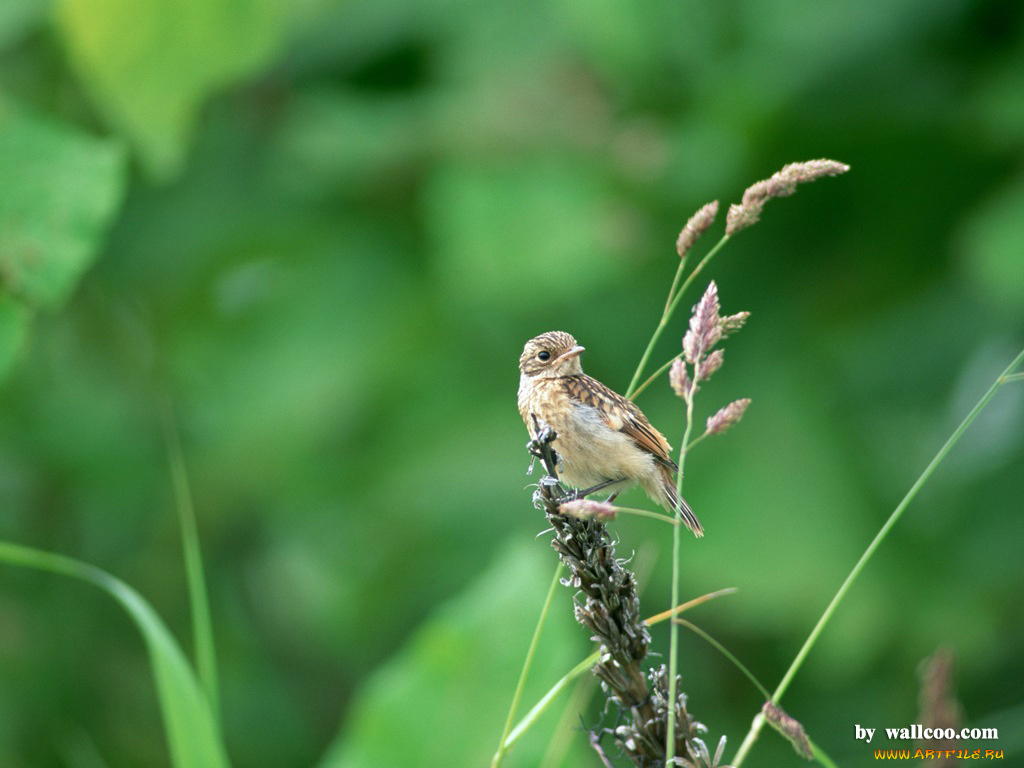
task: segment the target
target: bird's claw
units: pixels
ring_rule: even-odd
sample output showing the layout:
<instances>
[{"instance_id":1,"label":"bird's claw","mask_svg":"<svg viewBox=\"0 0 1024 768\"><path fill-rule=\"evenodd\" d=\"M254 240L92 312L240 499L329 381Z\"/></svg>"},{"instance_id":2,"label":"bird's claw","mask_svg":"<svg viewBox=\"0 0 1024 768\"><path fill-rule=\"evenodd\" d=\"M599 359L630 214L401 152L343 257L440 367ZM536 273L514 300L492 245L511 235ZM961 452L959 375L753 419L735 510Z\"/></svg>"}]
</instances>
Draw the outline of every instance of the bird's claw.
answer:
<instances>
[{"instance_id":1,"label":"bird's claw","mask_svg":"<svg viewBox=\"0 0 1024 768\"><path fill-rule=\"evenodd\" d=\"M538 508L551 508L552 502L556 506L562 503L578 498L575 492L567 492L556 476L545 475L538 482L533 495L534 506Z\"/></svg>"},{"instance_id":2,"label":"bird's claw","mask_svg":"<svg viewBox=\"0 0 1024 768\"><path fill-rule=\"evenodd\" d=\"M546 424L540 425L534 416L535 424L535 429L534 436L526 445L528 452L536 458L544 458L544 453L549 447L556 437L556 433Z\"/></svg>"}]
</instances>

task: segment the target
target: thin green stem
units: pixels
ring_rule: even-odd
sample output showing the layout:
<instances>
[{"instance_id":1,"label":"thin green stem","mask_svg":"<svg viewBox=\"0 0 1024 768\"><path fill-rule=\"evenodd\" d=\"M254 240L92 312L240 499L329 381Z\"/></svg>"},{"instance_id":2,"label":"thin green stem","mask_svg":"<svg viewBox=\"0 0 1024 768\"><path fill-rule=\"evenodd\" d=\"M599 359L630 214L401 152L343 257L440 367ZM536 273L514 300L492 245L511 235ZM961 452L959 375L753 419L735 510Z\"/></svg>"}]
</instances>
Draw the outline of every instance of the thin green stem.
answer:
<instances>
[{"instance_id":1,"label":"thin green stem","mask_svg":"<svg viewBox=\"0 0 1024 768\"><path fill-rule=\"evenodd\" d=\"M210 709L215 717L219 716L219 686L212 623L194 507L183 452L170 401L166 399L163 408L164 430L172 482L181 533L192 622L194 650L198 675L203 690L209 701Z\"/></svg>"},{"instance_id":2,"label":"thin green stem","mask_svg":"<svg viewBox=\"0 0 1024 768\"><path fill-rule=\"evenodd\" d=\"M697 445L710 435L706 431L700 435L692 440L686 447L687 454L689 452Z\"/></svg>"},{"instance_id":3,"label":"thin green stem","mask_svg":"<svg viewBox=\"0 0 1024 768\"><path fill-rule=\"evenodd\" d=\"M221 730L210 708L209 698L203 690L179 645L152 606L133 588L104 570L66 556L0 541L0 563L38 569L83 580L100 588L121 605L137 627L146 645L170 754L169 766L202 766L206 768L228 768L229 762L223 744Z\"/></svg>"},{"instance_id":4,"label":"thin green stem","mask_svg":"<svg viewBox=\"0 0 1024 768\"><path fill-rule=\"evenodd\" d=\"M835 762L815 743L808 738L808 742L812 748L812 752L816 761L825 768L838 768Z\"/></svg>"},{"instance_id":5,"label":"thin green stem","mask_svg":"<svg viewBox=\"0 0 1024 768\"><path fill-rule=\"evenodd\" d=\"M583 676L584 670L579 673L580 677L577 679L550 739L548 746L537 768L557 768L564 765L566 756L577 733L576 726L587 703L591 698L597 685L597 678L592 675ZM595 664L600 652L593 654Z\"/></svg>"},{"instance_id":6,"label":"thin green stem","mask_svg":"<svg viewBox=\"0 0 1024 768\"><path fill-rule=\"evenodd\" d=\"M695 279L707 265L711 260L724 246L730 239L730 235L723 235L720 239L701 260L687 278L682 285L674 298L669 310L669 316L675 311L682 297Z\"/></svg>"},{"instance_id":7,"label":"thin green stem","mask_svg":"<svg viewBox=\"0 0 1024 768\"><path fill-rule=\"evenodd\" d=\"M675 736L676 722L675 718L676 684L676 677L678 666L678 656L677 652L678 638L678 625L673 621L670 626L669 674L666 742L666 765L672 765L675 754ZM672 571L671 602L673 606L678 603L680 555L681 543L681 532L682 526L676 526L673 531L672 554Z\"/></svg>"},{"instance_id":8,"label":"thin green stem","mask_svg":"<svg viewBox=\"0 0 1024 768\"><path fill-rule=\"evenodd\" d=\"M627 389L626 394L627 399L631 399L634 395L636 385L646 366L652 351L667 323L667 317L663 316L651 337Z\"/></svg>"},{"instance_id":9,"label":"thin green stem","mask_svg":"<svg viewBox=\"0 0 1024 768\"><path fill-rule=\"evenodd\" d=\"M709 251L680 285L679 280L684 268L683 259L678 268L661 318L642 356L626 393L627 399L634 396L642 389L638 384L654 348L683 296L696 277L730 238L726 234ZM668 696L670 704L667 715L666 744L666 765L671 763L675 755L675 718L676 680L678 665L678 626L673 623L670 629ZM681 525L676 525L673 530L671 604L678 605L681 538ZM687 416L686 427L680 449L679 470L677 477L677 494L682 495L683 467L693 423L693 389L687 398ZM643 387L647 386L654 376L643 383ZM663 366L655 375L659 374L668 366Z\"/></svg>"},{"instance_id":10,"label":"thin green stem","mask_svg":"<svg viewBox=\"0 0 1024 768\"><path fill-rule=\"evenodd\" d=\"M636 385L646 366L652 352L660 336L670 319L677 294L676 290L685 267L686 259L680 259L661 317L655 330L648 342L631 380L626 392L626 397L630 398L636 393Z\"/></svg>"},{"instance_id":11,"label":"thin green stem","mask_svg":"<svg viewBox=\"0 0 1024 768\"><path fill-rule=\"evenodd\" d=\"M674 278L666 299L666 303L663 312L663 318L669 314L669 309L675 296L675 293L681 277L685 270L686 258L685 254L680 260L679 264L675 273Z\"/></svg>"},{"instance_id":12,"label":"thin green stem","mask_svg":"<svg viewBox=\"0 0 1024 768\"><path fill-rule=\"evenodd\" d=\"M636 394L637 384L642 376L653 350L683 296L696 277L710 261L722 248L729 239L729 235L724 235L708 253L701 260L674 294L670 289L669 298L661 318L643 354L628 388L626 392L626 397L631 398ZM684 263L682 259L673 284L673 291L679 283L678 279L682 272Z\"/></svg>"},{"instance_id":13,"label":"thin green stem","mask_svg":"<svg viewBox=\"0 0 1024 768\"><path fill-rule=\"evenodd\" d=\"M503 746L506 751L532 726L548 707L557 695L571 682L590 669L601 657L600 648L578 664L558 681L537 703L503 740ZM497 765L493 761L492 766Z\"/></svg>"},{"instance_id":14,"label":"thin green stem","mask_svg":"<svg viewBox=\"0 0 1024 768\"><path fill-rule=\"evenodd\" d=\"M681 625L689 629L701 637L730 661L745 675L766 700L771 697L766 688L742 662L719 642L709 634L699 627L685 619L678 618L674 618L672 622L677 622Z\"/></svg>"},{"instance_id":15,"label":"thin green stem","mask_svg":"<svg viewBox=\"0 0 1024 768\"><path fill-rule=\"evenodd\" d=\"M683 351L674 356L660 367L632 392L631 399L634 399L664 372L671 367L674 362L683 356Z\"/></svg>"},{"instance_id":16,"label":"thin green stem","mask_svg":"<svg viewBox=\"0 0 1024 768\"><path fill-rule=\"evenodd\" d=\"M909 504L973 422L1002 386L1016 376L1015 370L1024 362L1024 349L1018 355L988 389L939 450L883 525L848 575L817 622L773 694L771 702L778 703L842 600L864 567L898 521ZM759 712L732 762L735 768L739 768L755 742L764 723L764 717Z\"/></svg>"},{"instance_id":17,"label":"thin green stem","mask_svg":"<svg viewBox=\"0 0 1024 768\"><path fill-rule=\"evenodd\" d=\"M729 594L735 594L738 590L734 587L728 587L712 592L693 599L645 619L645 623L650 626L672 618L683 612L716 598Z\"/></svg>"},{"instance_id":18,"label":"thin green stem","mask_svg":"<svg viewBox=\"0 0 1024 768\"><path fill-rule=\"evenodd\" d=\"M514 741L510 743L510 734L526 681L535 655L542 629L551 607L556 589L559 584L562 573L563 566L560 561L556 567L547 595L536 625L523 665L506 720L499 746L493 757L491 764L492 768L499 766L507 750Z\"/></svg>"},{"instance_id":19,"label":"thin green stem","mask_svg":"<svg viewBox=\"0 0 1024 768\"><path fill-rule=\"evenodd\" d=\"M679 625L675 622L671 622L670 629L668 699L669 704L667 713L666 736L666 765L671 765L675 754L675 734L676 726L675 713L678 661L678 631ZM693 412L696 383L699 378L699 362L695 367L689 391L685 399L686 407L686 425L681 442L678 463L679 467L676 480L677 495L682 498L682 489L686 452L693 426ZM679 581L681 541L681 524L673 529L672 561L671 606L679 605ZM707 261L707 255L698 268Z\"/></svg>"}]
</instances>

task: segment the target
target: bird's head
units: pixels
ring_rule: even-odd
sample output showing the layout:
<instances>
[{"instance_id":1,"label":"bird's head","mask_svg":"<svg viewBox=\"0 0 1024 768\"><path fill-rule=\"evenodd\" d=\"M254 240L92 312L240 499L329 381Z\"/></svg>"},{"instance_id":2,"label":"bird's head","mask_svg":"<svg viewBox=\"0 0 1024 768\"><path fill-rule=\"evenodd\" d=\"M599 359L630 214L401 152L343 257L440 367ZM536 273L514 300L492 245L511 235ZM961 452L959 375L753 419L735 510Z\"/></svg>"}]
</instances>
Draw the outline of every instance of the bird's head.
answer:
<instances>
[{"instance_id":1,"label":"bird's head","mask_svg":"<svg viewBox=\"0 0 1024 768\"><path fill-rule=\"evenodd\" d=\"M584 350L570 334L560 331L552 331L540 335L527 342L519 361L519 367L522 374L531 378L555 378L583 374L579 356Z\"/></svg>"}]
</instances>

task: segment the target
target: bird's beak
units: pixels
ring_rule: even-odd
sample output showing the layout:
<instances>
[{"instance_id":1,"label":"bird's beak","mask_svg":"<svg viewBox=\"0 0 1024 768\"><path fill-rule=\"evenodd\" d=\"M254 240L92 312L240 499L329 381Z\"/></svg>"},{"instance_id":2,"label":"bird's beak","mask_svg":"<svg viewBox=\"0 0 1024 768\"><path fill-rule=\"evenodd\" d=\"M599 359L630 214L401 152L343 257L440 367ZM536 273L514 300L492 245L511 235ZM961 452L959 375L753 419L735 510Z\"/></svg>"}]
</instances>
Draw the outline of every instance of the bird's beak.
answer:
<instances>
[{"instance_id":1,"label":"bird's beak","mask_svg":"<svg viewBox=\"0 0 1024 768\"><path fill-rule=\"evenodd\" d=\"M576 345L559 356L556 360L556 362L566 360L574 357L578 357L585 350L584 346Z\"/></svg>"}]
</instances>

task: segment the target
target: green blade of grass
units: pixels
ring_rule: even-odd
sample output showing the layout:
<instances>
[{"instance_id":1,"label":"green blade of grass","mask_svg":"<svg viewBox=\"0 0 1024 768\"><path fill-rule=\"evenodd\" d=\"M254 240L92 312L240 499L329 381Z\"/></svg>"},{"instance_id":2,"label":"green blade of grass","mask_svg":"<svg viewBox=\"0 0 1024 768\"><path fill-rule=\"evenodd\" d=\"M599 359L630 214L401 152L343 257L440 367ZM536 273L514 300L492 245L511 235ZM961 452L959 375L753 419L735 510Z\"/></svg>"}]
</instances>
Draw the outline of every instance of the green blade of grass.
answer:
<instances>
[{"instance_id":1,"label":"green blade of grass","mask_svg":"<svg viewBox=\"0 0 1024 768\"><path fill-rule=\"evenodd\" d=\"M130 586L103 570L73 558L7 542L0 541L0 563L30 568L73 577L95 585L107 593L125 609L140 631L145 642L157 691L172 764L176 768L226 768L230 765L217 722L192 670L179 646L163 622L148 602Z\"/></svg>"},{"instance_id":2,"label":"green blade of grass","mask_svg":"<svg viewBox=\"0 0 1024 768\"><path fill-rule=\"evenodd\" d=\"M1024 351L1021 351L993 383L957 427L914 483L872 540L835 594L809 635L774 692L771 701L777 703L783 695L807 656L855 580L902 515L906 508L966 431L1003 385L1017 379L1017 370L1024 362ZM733 760L733 765L739 768L751 749L765 723L765 717L760 712L753 720L751 727Z\"/></svg>"},{"instance_id":3,"label":"green blade of grass","mask_svg":"<svg viewBox=\"0 0 1024 768\"><path fill-rule=\"evenodd\" d=\"M165 438L181 533L192 622L194 650L199 679L214 717L219 717L219 687L212 624L195 515L184 457L169 398L163 407Z\"/></svg>"},{"instance_id":4,"label":"green blade of grass","mask_svg":"<svg viewBox=\"0 0 1024 768\"><path fill-rule=\"evenodd\" d=\"M624 396L630 399L636 394L641 377L649 360L651 354L682 298L697 276L724 246L731 237L724 235L701 260L678 288L678 279L682 271L682 264L677 273L677 277L673 284L664 312L647 345Z\"/></svg>"},{"instance_id":5,"label":"green blade of grass","mask_svg":"<svg viewBox=\"0 0 1024 768\"><path fill-rule=\"evenodd\" d=\"M600 651L595 651L560 679L537 703L511 731L503 742L505 749L510 748L539 718L552 702L570 683L592 667L599 660L601 655Z\"/></svg>"},{"instance_id":6,"label":"green blade of grass","mask_svg":"<svg viewBox=\"0 0 1024 768\"><path fill-rule=\"evenodd\" d=\"M560 582L563 567L560 561L556 566L548 592L532 636L510 707L499 746L492 759L492 768L500 766L506 752L514 743L521 731L517 729L515 739L510 736L513 722L533 661L539 642L540 635L550 610L557 587ZM526 729L530 725L525 725L522 730Z\"/></svg>"},{"instance_id":7,"label":"green blade of grass","mask_svg":"<svg viewBox=\"0 0 1024 768\"><path fill-rule=\"evenodd\" d=\"M676 618L672 620L689 629L696 634L701 637L724 656L742 673L763 696L766 700L770 698L770 694L767 690L750 670L733 654L718 641L698 626L684 619Z\"/></svg>"}]
</instances>

